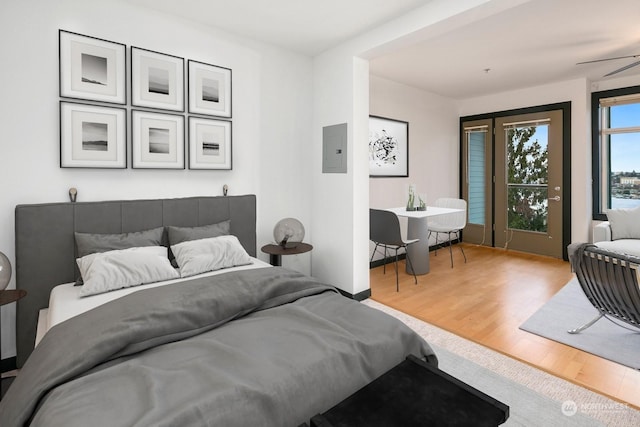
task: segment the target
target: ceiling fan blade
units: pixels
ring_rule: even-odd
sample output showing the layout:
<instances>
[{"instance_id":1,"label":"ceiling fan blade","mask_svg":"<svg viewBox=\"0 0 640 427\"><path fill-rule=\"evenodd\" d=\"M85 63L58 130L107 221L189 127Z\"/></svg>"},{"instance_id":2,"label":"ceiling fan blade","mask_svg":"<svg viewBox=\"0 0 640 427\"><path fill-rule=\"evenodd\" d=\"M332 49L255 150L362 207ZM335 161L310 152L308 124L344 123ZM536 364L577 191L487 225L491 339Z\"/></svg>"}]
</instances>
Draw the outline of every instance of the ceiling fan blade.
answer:
<instances>
[{"instance_id":1,"label":"ceiling fan blade","mask_svg":"<svg viewBox=\"0 0 640 427\"><path fill-rule=\"evenodd\" d=\"M631 58L635 58L640 57L640 55L636 54L637 55L631 55L616 57L607 58L588 61L587 61L576 63L576 65L586 64L593 63L608 61L613 60Z\"/></svg>"},{"instance_id":2,"label":"ceiling fan blade","mask_svg":"<svg viewBox=\"0 0 640 427\"><path fill-rule=\"evenodd\" d=\"M640 61L635 61L637 62L634 62L625 66L615 70L602 77L605 77L610 76L621 72L636 66L639 65L640 65Z\"/></svg>"}]
</instances>

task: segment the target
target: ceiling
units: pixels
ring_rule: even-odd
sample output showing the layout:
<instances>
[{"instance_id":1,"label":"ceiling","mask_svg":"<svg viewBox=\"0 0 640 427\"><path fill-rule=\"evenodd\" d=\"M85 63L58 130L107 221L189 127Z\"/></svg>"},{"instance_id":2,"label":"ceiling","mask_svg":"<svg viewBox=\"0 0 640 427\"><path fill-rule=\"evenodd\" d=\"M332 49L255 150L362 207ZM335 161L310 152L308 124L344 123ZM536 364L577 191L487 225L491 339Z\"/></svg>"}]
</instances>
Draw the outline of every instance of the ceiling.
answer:
<instances>
[{"instance_id":1,"label":"ceiling","mask_svg":"<svg viewBox=\"0 0 640 427\"><path fill-rule=\"evenodd\" d=\"M432 0L233 0L126 0L127 2L154 9L204 24L216 27L238 35L280 46L296 52L312 56L339 44L387 20L396 18Z\"/></svg>"},{"instance_id":2,"label":"ceiling","mask_svg":"<svg viewBox=\"0 0 640 427\"><path fill-rule=\"evenodd\" d=\"M581 65L575 63L590 60L640 54L640 0L532 0L450 31L442 31L415 44L396 49L381 56L370 59L370 73L447 97L461 99L554 82L582 78L594 81L640 74L640 65L610 77L604 75L640 59L629 58ZM306 0L181 0L125 0L131 3L158 10L254 39L281 46L287 49L312 56L430 2L429 0L325 0L321 2Z\"/></svg>"},{"instance_id":3,"label":"ceiling","mask_svg":"<svg viewBox=\"0 0 640 427\"><path fill-rule=\"evenodd\" d=\"M639 60L631 58L581 65L575 64L585 61L636 54L640 54L640 0L533 0L456 30L370 61L371 73L452 98L466 98L554 82L582 78L598 82L607 73ZM640 74L640 66L608 78Z\"/></svg>"}]
</instances>

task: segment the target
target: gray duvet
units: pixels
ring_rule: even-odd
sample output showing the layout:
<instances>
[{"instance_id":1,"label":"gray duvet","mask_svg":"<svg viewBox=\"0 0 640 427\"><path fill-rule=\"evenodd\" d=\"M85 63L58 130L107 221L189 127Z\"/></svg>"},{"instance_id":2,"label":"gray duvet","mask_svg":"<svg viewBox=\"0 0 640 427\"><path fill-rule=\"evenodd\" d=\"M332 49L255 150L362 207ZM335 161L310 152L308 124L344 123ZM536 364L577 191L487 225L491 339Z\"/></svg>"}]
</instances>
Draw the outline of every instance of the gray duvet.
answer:
<instances>
[{"instance_id":1,"label":"gray duvet","mask_svg":"<svg viewBox=\"0 0 640 427\"><path fill-rule=\"evenodd\" d=\"M50 330L32 354L0 404L0 422L3 427L24 425L47 426L295 426L328 409L401 361L409 354L424 357L434 354L428 344L399 321L379 311L341 296L332 288L300 274L281 268L265 268L224 274L137 292L59 324Z\"/></svg>"}]
</instances>

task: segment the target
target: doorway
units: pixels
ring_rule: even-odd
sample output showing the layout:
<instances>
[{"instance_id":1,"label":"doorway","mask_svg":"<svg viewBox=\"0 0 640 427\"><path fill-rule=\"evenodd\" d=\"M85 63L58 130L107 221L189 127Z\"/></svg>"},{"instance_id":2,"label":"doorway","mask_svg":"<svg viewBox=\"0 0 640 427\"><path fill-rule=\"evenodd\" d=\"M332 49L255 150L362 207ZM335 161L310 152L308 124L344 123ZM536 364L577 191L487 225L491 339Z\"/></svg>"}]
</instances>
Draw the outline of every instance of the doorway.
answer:
<instances>
[{"instance_id":1,"label":"doorway","mask_svg":"<svg viewBox=\"0 0 640 427\"><path fill-rule=\"evenodd\" d=\"M570 103L553 105L461 119L461 193L468 203L468 224L464 231L464 242L515 250L566 259L566 247L570 239Z\"/></svg>"}]
</instances>

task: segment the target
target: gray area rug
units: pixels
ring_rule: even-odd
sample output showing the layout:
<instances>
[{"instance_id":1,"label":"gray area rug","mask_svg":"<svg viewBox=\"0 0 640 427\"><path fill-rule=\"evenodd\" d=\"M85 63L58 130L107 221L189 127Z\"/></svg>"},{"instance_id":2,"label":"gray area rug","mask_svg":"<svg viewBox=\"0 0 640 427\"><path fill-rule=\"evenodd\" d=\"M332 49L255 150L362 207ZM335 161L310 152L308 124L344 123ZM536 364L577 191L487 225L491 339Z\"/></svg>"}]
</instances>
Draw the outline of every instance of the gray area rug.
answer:
<instances>
[{"instance_id":1,"label":"gray area rug","mask_svg":"<svg viewBox=\"0 0 640 427\"><path fill-rule=\"evenodd\" d=\"M436 327L406 314L369 299L362 302L387 313L401 320L429 342L438 356L440 369L510 406L510 417L503 426L551 427L560 426L602 426L623 427L640 425L640 413L627 405L615 401L552 375Z\"/></svg>"},{"instance_id":2,"label":"gray area rug","mask_svg":"<svg viewBox=\"0 0 640 427\"><path fill-rule=\"evenodd\" d=\"M598 315L598 311L591 305L581 289L577 280L574 276L557 294L520 326L521 329L564 344L635 369L640 369L640 333L625 329L604 318L600 319L595 324L578 334L569 334L567 330L579 327L590 321Z\"/></svg>"}]
</instances>

